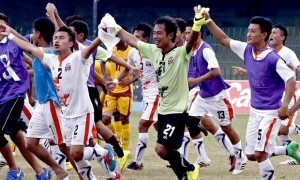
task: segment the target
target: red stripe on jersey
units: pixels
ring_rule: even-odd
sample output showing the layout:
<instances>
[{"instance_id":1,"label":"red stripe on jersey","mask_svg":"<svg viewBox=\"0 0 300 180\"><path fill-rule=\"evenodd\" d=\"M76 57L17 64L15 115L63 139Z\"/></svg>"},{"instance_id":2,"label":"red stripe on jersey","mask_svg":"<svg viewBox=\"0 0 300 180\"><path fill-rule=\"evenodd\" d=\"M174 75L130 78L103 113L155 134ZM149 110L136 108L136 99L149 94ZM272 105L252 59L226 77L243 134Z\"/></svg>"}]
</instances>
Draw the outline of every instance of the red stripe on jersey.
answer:
<instances>
[{"instance_id":1,"label":"red stripe on jersey","mask_svg":"<svg viewBox=\"0 0 300 180\"><path fill-rule=\"evenodd\" d=\"M194 101L199 93L199 91L197 91L194 95L194 96L191 102L189 109L189 111Z\"/></svg>"},{"instance_id":2,"label":"red stripe on jersey","mask_svg":"<svg viewBox=\"0 0 300 180\"><path fill-rule=\"evenodd\" d=\"M84 140L83 144L86 145L87 145L88 140L89 136L89 130L90 118L90 114L89 112L86 116L85 133L84 131Z\"/></svg>"},{"instance_id":3,"label":"red stripe on jersey","mask_svg":"<svg viewBox=\"0 0 300 180\"><path fill-rule=\"evenodd\" d=\"M268 130L266 134L266 140L264 146L264 152L265 150L267 145L270 138L271 133L274 125L276 123L276 119L275 117L269 126Z\"/></svg>"},{"instance_id":4,"label":"red stripe on jersey","mask_svg":"<svg viewBox=\"0 0 300 180\"><path fill-rule=\"evenodd\" d=\"M151 121L153 121L153 117L158 107L159 101L159 96L157 95L152 108L149 119Z\"/></svg>"},{"instance_id":5,"label":"red stripe on jersey","mask_svg":"<svg viewBox=\"0 0 300 180\"><path fill-rule=\"evenodd\" d=\"M63 135L60 124L56 109L54 104L52 100L49 101L50 105L50 112L52 117L53 123L54 124L57 137L57 141L58 145L64 143L63 140Z\"/></svg>"},{"instance_id":6,"label":"red stripe on jersey","mask_svg":"<svg viewBox=\"0 0 300 180\"><path fill-rule=\"evenodd\" d=\"M293 114L289 116L289 120L287 126L288 127L290 127L292 123L294 116L294 114ZM296 95L294 95L292 100L293 100L295 104L297 100L297 99Z\"/></svg>"},{"instance_id":7,"label":"red stripe on jersey","mask_svg":"<svg viewBox=\"0 0 300 180\"><path fill-rule=\"evenodd\" d=\"M22 110L28 120L30 120L32 116L32 115L28 108L24 105Z\"/></svg>"},{"instance_id":8,"label":"red stripe on jersey","mask_svg":"<svg viewBox=\"0 0 300 180\"><path fill-rule=\"evenodd\" d=\"M231 104L229 100L225 98L224 101L227 107L229 114L230 120L231 122L234 116L233 109Z\"/></svg>"}]
</instances>

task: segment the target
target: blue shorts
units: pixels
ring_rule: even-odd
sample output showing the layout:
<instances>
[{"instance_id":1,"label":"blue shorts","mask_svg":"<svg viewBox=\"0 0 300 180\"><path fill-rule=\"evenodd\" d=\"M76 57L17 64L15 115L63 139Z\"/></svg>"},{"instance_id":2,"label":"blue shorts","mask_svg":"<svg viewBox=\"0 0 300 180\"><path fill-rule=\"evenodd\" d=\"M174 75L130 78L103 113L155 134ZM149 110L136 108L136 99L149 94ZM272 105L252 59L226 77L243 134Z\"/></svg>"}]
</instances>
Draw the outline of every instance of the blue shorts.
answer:
<instances>
[{"instance_id":1,"label":"blue shorts","mask_svg":"<svg viewBox=\"0 0 300 180\"><path fill-rule=\"evenodd\" d=\"M164 145L167 149L174 150L176 150L180 148L183 141L184 132L185 128L185 124L188 117L188 114L184 112L184 113L173 114L169 114L165 115L158 114L158 119L157 123L158 127L158 136L157 143Z\"/></svg>"},{"instance_id":2,"label":"blue shorts","mask_svg":"<svg viewBox=\"0 0 300 180\"><path fill-rule=\"evenodd\" d=\"M24 104L24 99L23 97L19 97L8 101L0 105L0 127L2 131L4 134L13 135L21 129L20 124L20 118Z\"/></svg>"}]
</instances>

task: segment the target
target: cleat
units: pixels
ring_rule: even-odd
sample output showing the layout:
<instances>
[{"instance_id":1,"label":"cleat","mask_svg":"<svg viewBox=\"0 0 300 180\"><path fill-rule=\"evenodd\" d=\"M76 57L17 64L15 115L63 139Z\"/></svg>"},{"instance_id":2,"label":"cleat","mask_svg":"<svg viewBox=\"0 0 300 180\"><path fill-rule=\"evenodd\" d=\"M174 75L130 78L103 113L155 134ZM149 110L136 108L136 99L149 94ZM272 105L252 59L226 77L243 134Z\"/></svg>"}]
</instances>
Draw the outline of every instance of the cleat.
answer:
<instances>
[{"instance_id":1,"label":"cleat","mask_svg":"<svg viewBox=\"0 0 300 180\"><path fill-rule=\"evenodd\" d=\"M121 170L121 172L120 170L121 174L125 172L127 167L128 162L131 157L131 155L130 151L124 150L124 156L122 158L118 158L117 161L120 166Z\"/></svg>"},{"instance_id":2,"label":"cleat","mask_svg":"<svg viewBox=\"0 0 300 180\"><path fill-rule=\"evenodd\" d=\"M228 159L229 159L230 163L231 166L229 170L230 172L234 170L236 162L236 157L231 155L230 155Z\"/></svg>"},{"instance_id":3,"label":"cleat","mask_svg":"<svg viewBox=\"0 0 300 180\"><path fill-rule=\"evenodd\" d=\"M119 172L115 172L116 174L117 175L113 178L108 178L105 180L120 180L121 178L121 176Z\"/></svg>"},{"instance_id":4,"label":"cleat","mask_svg":"<svg viewBox=\"0 0 300 180\"><path fill-rule=\"evenodd\" d=\"M300 155L299 148L298 144L294 141L293 141L289 143L286 148L289 156L294 159L295 159L298 164L300 164Z\"/></svg>"},{"instance_id":5,"label":"cleat","mask_svg":"<svg viewBox=\"0 0 300 180\"><path fill-rule=\"evenodd\" d=\"M136 162L132 162L128 165L127 169L130 170L143 170L143 164L138 165Z\"/></svg>"},{"instance_id":6,"label":"cleat","mask_svg":"<svg viewBox=\"0 0 300 180\"><path fill-rule=\"evenodd\" d=\"M50 180L52 175L51 172L51 170L46 168L44 168L44 172L42 174L38 175L36 175L36 180Z\"/></svg>"},{"instance_id":7,"label":"cleat","mask_svg":"<svg viewBox=\"0 0 300 180\"><path fill-rule=\"evenodd\" d=\"M113 151L110 145L108 144L104 146L104 149L108 150L108 152L106 156L104 158L105 163L108 165L110 171L114 171L116 167L116 161L113 154Z\"/></svg>"},{"instance_id":8,"label":"cleat","mask_svg":"<svg viewBox=\"0 0 300 180\"><path fill-rule=\"evenodd\" d=\"M201 167L205 167L210 166L211 162L211 161L208 157L204 158L202 158L198 157L197 160L197 162L195 162L199 165L200 169Z\"/></svg>"},{"instance_id":9,"label":"cleat","mask_svg":"<svg viewBox=\"0 0 300 180\"><path fill-rule=\"evenodd\" d=\"M291 158L287 160L279 163L281 165L299 165L296 160L295 160Z\"/></svg>"},{"instance_id":10,"label":"cleat","mask_svg":"<svg viewBox=\"0 0 300 180\"><path fill-rule=\"evenodd\" d=\"M199 165L198 164L194 164L194 170L192 171L187 171L187 180L197 180L199 175Z\"/></svg>"},{"instance_id":11,"label":"cleat","mask_svg":"<svg viewBox=\"0 0 300 180\"><path fill-rule=\"evenodd\" d=\"M5 179L8 180L21 180L25 175L23 171L19 168L18 168L17 172L16 170L11 170L10 168L7 174Z\"/></svg>"},{"instance_id":12,"label":"cleat","mask_svg":"<svg viewBox=\"0 0 300 180\"><path fill-rule=\"evenodd\" d=\"M248 160L246 156L243 157L245 158L237 159L236 162L234 169L232 173L233 175L237 175L243 172L244 169Z\"/></svg>"},{"instance_id":13,"label":"cleat","mask_svg":"<svg viewBox=\"0 0 300 180\"><path fill-rule=\"evenodd\" d=\"M72 162L66 162L66 165L67 171L71 171L73 168L72 164L70 163Z\"/></svg>"}]
</instances>

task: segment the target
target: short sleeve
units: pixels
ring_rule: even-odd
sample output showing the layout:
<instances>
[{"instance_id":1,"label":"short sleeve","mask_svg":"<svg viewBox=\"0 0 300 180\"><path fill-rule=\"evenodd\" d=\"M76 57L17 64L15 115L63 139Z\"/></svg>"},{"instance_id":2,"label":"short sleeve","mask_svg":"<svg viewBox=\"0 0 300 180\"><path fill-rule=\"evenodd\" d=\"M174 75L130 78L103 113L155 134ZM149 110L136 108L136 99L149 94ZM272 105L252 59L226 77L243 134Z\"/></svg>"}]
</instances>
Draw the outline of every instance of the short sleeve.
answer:
<instances>
[{"instance_id":1,"label":"short sleeve","mask_svg":"<svg viewBox=\"0 0 300 180\"><path fill-rule=\"evenodd\" d=\"M137 42L137 47L140 52L142 57L152 60L153 58L154 60L153 55L153 45L140 41Z\"/></svg>"},{"instance_id":2,"label":"short sleeve","mask_svg":"<svg viewBox=\"0 0 300 180\"><path fill-rule=\"evenodd\" d=\"M244 53L247 46L247 43L235 40L232 40L231 38L230 43L230 47L232 51L236 54L243 60L244 60Z\"/></svg>"}]
</instances>

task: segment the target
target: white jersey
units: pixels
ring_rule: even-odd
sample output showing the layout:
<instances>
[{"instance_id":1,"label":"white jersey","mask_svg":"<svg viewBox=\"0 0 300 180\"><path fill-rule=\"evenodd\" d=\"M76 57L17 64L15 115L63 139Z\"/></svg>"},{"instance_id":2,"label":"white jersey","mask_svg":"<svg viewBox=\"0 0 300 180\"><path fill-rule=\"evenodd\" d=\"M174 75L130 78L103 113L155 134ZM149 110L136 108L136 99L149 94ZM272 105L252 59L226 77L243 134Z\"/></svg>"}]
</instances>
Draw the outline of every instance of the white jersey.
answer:
<instances>
[{"instance_id":1,"label":"white jersey","mask_svg":"<svg viewBox=\"0 0 300 180\"><path fill-rule=\"evenodd\" d=\"M86 83L89 75L90 67L92 60L91 58L83 59L81 55L81 50L71 54L61 61L60 62L57 55L49 54L44 54L43 62L48 65L51 70L54 81L55 86L59 97L61 108L62 116L66 118L73 118L77 117L82 116L88 113L94 112L94 110L91 102L89 96L87 85Z\"/></svg>"},{"instance_id":2,"label":"white jersey","mask_svg":"<svg viewBox=\"0 0 300 180\"><path fill-rule=\"evenodd\" d=\"M139 52L136 48L132 48L129 53L128 56L128 64L129 64L138 68L142 70L143 72L143 74L141 79L142 83L143 95L145 97L150 95L154 95L158 94L158 87L156 77L156 73L152 64L150 60L145 58L142 58Z\"/></svg>"},{"instance_id":3,"label":"white jersey","mask_svg":"<svg viewBox=\"0 0 300 180\"><path fill-rule=\"evenodd\" d=\"M278 53L278 55L280 55L285 61L287 65L295 69L300 65L300 62L296 55L292 50L285 46L283 46Z\"/></svg>"}]
</instances>

